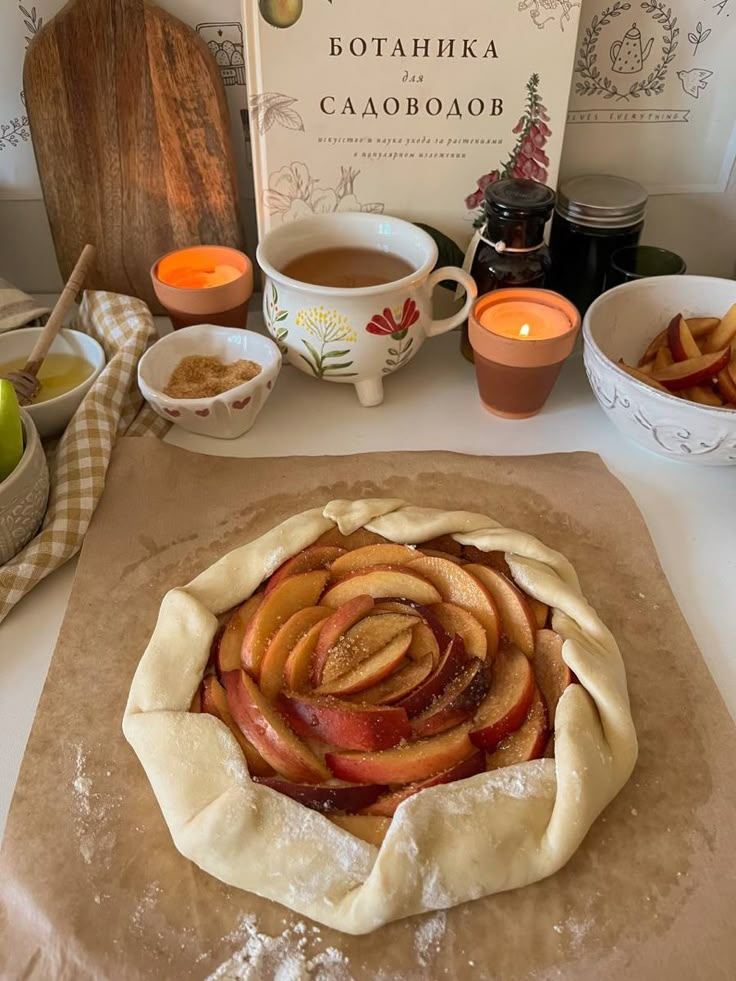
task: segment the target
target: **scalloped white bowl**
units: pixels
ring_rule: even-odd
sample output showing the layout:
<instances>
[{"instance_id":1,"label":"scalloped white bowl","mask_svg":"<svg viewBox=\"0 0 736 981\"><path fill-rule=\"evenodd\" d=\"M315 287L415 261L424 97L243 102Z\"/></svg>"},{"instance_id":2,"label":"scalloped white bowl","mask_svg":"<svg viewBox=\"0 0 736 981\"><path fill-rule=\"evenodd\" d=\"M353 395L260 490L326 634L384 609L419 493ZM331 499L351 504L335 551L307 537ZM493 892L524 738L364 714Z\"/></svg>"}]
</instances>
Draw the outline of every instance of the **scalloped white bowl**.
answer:
<instances>
[{"instance_id":1,"label":"scalloped white bowl","mask_svg":"<svg viewBox=\"0 0 736 981\"><path fill-rule=\"evenodd\" d=\"M680 311L685 317L706 316L723 316L736 299L736 281L702 276L667 276L629 282L604 293L589 308L583 322L584 364L593 392L606 415L619 430L643 447L671 460L710 466L736 465L736 410L705 406L660 392L631 377L616 365L618 358L636 365L648 342Z\"/></svg>"}]
</instances>

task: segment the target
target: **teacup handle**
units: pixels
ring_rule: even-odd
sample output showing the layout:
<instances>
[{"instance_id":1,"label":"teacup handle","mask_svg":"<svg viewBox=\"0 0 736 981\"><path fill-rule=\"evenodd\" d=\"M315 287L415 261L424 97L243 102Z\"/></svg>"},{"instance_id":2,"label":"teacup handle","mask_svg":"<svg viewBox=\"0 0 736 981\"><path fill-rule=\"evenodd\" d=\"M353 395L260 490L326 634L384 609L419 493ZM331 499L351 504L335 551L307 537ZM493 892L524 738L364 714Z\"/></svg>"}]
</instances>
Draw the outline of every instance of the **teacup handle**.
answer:
<instances>
[{"instance_id":1,"label":"teacup handle","mask_svg":"<svg viewBox=\"0 0 736 981\"><path fill-rule=\"evenodd\" d=\"M427 329L427 336L431 337L440 335L458 326L467 319L474 301L478 293L477 286L473 278L466 272L458 267L450 266L437 269L429 275L427 282L427 287L430 297L436 286L441 282L447 280L453 280L461 284L466 293L466 299L462 309L451 317L437 320L432 320Z\"/></svg>"}]
</instances>

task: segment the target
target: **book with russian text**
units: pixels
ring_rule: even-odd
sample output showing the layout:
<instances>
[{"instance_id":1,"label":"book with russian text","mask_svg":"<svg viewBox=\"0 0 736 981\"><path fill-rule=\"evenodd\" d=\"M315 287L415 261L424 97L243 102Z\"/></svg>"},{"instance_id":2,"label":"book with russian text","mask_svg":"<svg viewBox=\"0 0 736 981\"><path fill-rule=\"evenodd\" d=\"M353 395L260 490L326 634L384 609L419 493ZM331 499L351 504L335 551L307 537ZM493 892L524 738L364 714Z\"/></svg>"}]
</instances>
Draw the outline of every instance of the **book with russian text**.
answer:
<instances>
[{"instance_id":1,"label":"book with russian text","mask_svg":"<svg viewBox=\"0 0 736 981\"><path fill-rule=\"evenodd\" d=\"M555 186L561 152L578 26L579 5L560 0L243 0L250 127L259 231L314 213L361 210L388 213L434 226L464 248L471 235L485 184L505 176L529 177Z\"/></svg>"}]
</instances>

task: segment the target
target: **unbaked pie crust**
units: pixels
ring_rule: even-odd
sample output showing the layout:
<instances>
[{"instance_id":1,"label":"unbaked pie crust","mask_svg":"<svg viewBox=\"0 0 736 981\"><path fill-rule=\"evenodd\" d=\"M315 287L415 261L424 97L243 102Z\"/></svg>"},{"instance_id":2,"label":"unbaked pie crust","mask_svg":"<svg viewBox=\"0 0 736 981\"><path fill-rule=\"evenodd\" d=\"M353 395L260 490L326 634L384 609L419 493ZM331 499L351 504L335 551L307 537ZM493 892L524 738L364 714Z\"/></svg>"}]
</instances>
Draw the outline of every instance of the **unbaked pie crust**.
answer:
<instances>
[{"instance_id":1,"label":"unbaked pie crust","mask_svg":"<svg viewBox=\"0 0 736 981\"><path fill-rule=\"evenodd\" d=\"M415 507L399 500L376 499L356 501L339 500L291 517L256 540L230 552L185 586L169 591L162 603L157 625L133 679L123 722L124 733L143 765L179 852L227 884L264 896L318 922L349 934L363 934L402 917L452 906L540 880L561 868L576 851L594 820L628 780L637 758L637 741L631 716L623 662L615 640L583 596L572 564L533 537L480 514ZM564 638L563 657L579 682L565 689L555 716L555 756L478 774L463 781L437 786L410 797L398 809L380 849L354 836L319 813L250 779L242 751L226 726L213 716L188 711L205 671L219 615L242 602L287 559L337 526L344 535L363 527L395 543L416 544L450 533L460 544L504 552L515 582L527 593L553 608L552 627Z\"/></svg>"}]
</instances>

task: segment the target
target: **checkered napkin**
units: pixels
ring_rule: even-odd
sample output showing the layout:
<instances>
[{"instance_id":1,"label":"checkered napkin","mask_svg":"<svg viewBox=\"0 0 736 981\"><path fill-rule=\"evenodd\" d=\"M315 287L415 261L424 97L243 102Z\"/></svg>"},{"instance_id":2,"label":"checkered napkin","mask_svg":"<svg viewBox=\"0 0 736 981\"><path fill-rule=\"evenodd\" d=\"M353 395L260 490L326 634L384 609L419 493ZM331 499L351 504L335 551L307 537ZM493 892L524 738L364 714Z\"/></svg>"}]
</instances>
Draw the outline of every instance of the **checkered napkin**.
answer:
<instances>
[{"instance_id":1,"label":"checkered napkin","mask_svg":"<svg viewBox=\"0 0 736 981\"><path fill-rule=\"evenodd\" d=\"M0 623L17 602L40 581L78 552L104 487L106 473L114 443L121 435L161 436L170 428L143 401L137 388L137 362L156 335L149 308L140 300L112 293L88 291L84 295L75 327L98 339L105 351L107 364L86 396L57 445L46 447L51 483L47 513L39 533L20 553L0 568Z\"/></svg>"}]
</instances>

